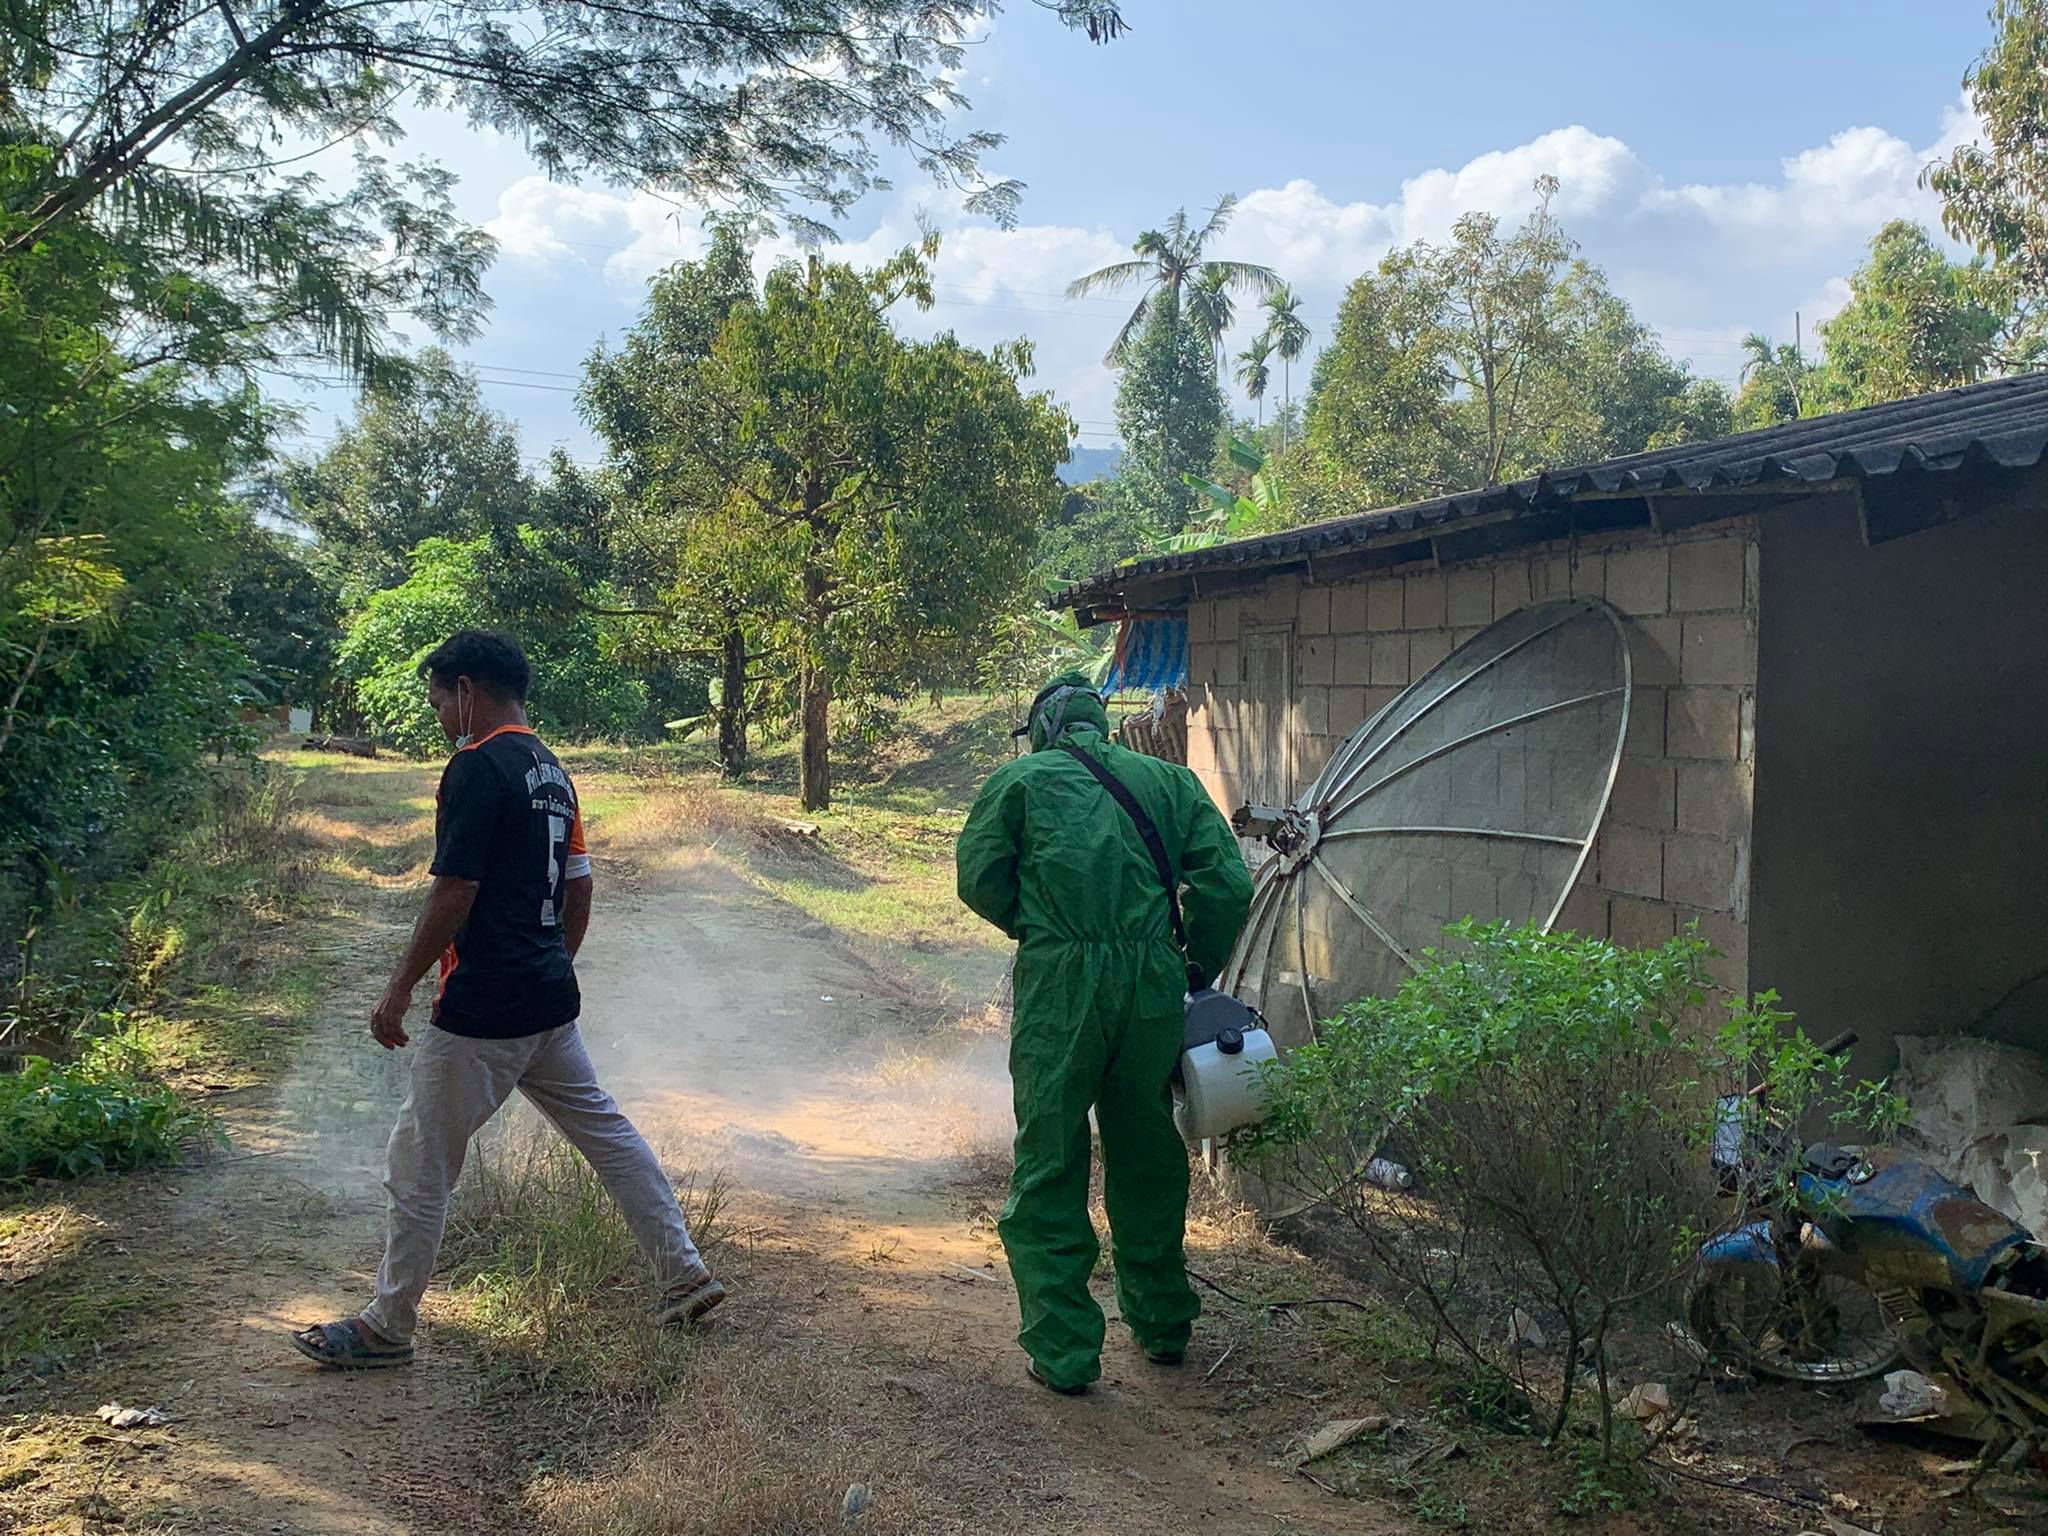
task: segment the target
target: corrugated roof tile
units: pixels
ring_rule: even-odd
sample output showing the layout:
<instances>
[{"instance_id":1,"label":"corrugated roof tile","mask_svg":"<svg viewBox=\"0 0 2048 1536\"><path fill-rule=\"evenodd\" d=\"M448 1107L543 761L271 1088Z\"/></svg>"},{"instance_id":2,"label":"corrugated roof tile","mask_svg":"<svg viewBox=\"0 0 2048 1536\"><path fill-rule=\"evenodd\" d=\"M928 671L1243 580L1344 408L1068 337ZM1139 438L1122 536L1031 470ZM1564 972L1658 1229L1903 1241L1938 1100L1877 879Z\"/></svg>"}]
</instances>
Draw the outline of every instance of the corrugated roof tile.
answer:
<instances>
[{"instance_id":1,"label":"corrugated roof tile","mask_svg":"<svg viewBox=\"0 0 2048 1536\"><path fill-rule=\"evenodd\" d=\"M1736 489L1778 483L1820 483L1839 478L1872 478L1912 472L1947 472L1962 467L2030 468L2039 463L2048 447L2048 372L2012 377L1837 414L1792 422L1710 442L1688 444L1540 474L1528 479L1350 516L1266 536L1133 562L1072 586L1053 600L1056 606L1088 605L1114 596L1125 583L1146 577L1286 563L1296 557L1362 545L1385 535L1437 528L1504 509L1526 513L1566 504L1583 495Z\"/></svg>"}]
</instances>

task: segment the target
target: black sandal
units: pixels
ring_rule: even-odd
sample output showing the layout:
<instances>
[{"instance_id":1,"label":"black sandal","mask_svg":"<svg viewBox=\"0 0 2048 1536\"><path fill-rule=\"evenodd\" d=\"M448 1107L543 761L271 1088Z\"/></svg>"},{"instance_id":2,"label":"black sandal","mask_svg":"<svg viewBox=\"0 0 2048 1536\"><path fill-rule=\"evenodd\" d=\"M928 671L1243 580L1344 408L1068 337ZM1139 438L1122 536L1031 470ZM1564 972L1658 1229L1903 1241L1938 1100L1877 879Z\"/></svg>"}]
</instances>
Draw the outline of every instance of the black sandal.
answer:
<instances>
[{"instance_id":1,"label":"black sandal","mask_svg":"<svg viewBox=\"0 0 2048 1536\"><path fill-rule=\"evenodd\" d=\"M392 1345L378 1341L354 1318L319 1325L290 1333L292 1345L322 1368L338 1370L388 1368L412 1363L414 1353L412 1344Z\"/></svg>"}]
</instances>

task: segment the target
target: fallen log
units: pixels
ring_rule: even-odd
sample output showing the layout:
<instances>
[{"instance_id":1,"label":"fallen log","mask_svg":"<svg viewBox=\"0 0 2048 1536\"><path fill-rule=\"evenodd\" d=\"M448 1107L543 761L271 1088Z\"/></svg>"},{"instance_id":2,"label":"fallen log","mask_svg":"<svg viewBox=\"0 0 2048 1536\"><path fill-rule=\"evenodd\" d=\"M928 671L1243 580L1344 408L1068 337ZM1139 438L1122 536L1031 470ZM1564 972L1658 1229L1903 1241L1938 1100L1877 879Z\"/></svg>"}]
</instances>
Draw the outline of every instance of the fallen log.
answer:
<instances>
[{"instance_id":1,"label":"fallen log","mask_svg":"<svg viewBox=\"0 0 2048 1536\"><path fill-rule=\"evenodd\" d=\"M304 745L306 749L332 751L368 758L375 758L378 754L375 743L367 738L335 736L310 736L305 739Z\"/></svg>"}]
</instances>

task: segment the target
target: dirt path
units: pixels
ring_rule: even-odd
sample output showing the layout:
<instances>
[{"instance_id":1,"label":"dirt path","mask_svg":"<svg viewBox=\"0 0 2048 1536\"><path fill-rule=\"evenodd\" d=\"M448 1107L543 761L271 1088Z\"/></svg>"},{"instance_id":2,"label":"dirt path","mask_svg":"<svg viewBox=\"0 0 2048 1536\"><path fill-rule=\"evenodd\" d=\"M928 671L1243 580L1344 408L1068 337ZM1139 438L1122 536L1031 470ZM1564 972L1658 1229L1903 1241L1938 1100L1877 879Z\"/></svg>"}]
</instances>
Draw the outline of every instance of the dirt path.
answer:
<instances>
[{"instance_id":1,"label":"dirt path","mask_svg":"<svg viewBox=\"0 0 2048 1536\"><path fill-rule=\"evenodd\" d=\"M1014 1342L1014 1299L990 1220L1006 1158L1007 1085L999 1036L929 1035L929 1017L833 937L715 863L695 863L603 891L583 964L586 1032L603 1075L669 1159L731 1180L733 1222L748 1234L727 1261L736 1294L704 1345L703 1370L840 1393L848 1444L834 1454L877 1498L934 1512L891 1528L1087 1532L1198 1528L1222 1536L1381 1529L1362 1510L1268 1464L1274 1441L1224 1413L1231 1376L1204 1378L1225 1347L1219 1322L1205 1320L1185 1370L1148 1367L1113 1323L1103 1383L1088 1399L1060 1400L1027 1383ZM533 1522L503 1478L517 1424L494 1420L475 1363L430 1295L417 1367L342 1377L315 1373L285 1347L285 1328L349 1313L366 1294L378 1252L382 1150L408 1063L369 1044L362 1019L416 895L397 873L356 891L353 917L307 939L330 947L337 979L279 1086L224 1102L234 1146L224 1159L173 1178L110 1185L74 1258L92 1285L135 1281L149 1293L148 1323L52 1381L10 1432L31 1498L0 1494L0 1530L204 1532L211 1536L519 1531ZM164 1407L171 1427L110 1436L89 1418L100 1401Z\"/></svg>"},{"instance_id":2,"label":"dirt path","mask_svg":"<svg viewBox=\"0 0 2048 1536\"><path fill-rule=\"evenodd\" d=\"M1370 1532L1365 1513L1265 1464L1266 1451L1220 1416L1221 1389L1205 1389L1201 1375L1220 1353L1213 1326L1201 1328L1188 1366L1177 1372L1147 1365L1112 1317L1104 1380L1086 1399L1061 1400L1027 1383L1015 1343L1016 1304L992 1225L1009 1122L1002 1038L966 1035L911 1054L895 1034L912 1010L820 929L792 932L786 908L703 879L653 889L606 913L588 945L586 1021L603 1070L650 1136L697 1167L722 1166L740 1190L739 1215L763 1226L721 1327L789 1330L900 1366L877 1410L877 1435L929 1444L949 1440L960 1423L1000 1426L1001 1456L984 1439L925 1475L961 1478L962 1502L1010 1506L1004 1529L1074 1532L1189 1529L1263 1536L1276 1530Z\"/></svg>"}]
</instances>

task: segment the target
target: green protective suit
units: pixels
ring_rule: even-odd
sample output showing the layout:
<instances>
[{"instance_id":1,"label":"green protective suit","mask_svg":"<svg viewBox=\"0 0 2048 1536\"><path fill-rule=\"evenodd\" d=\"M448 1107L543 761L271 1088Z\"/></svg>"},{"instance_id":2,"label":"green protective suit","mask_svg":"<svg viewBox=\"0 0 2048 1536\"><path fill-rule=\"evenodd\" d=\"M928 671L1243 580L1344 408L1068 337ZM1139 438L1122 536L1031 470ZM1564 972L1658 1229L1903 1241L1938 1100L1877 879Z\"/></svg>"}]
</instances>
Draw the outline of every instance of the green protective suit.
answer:
<instances>
[{"instance_id":1,"label":"green protective suit","mask_svg":"<svg viewBox=\"0 0 2048 1536\"><path fill-rule=\"evenodd\" d=\"M1114 773L1154 819L1180 881L1191 959L1209 975L1223 966L1249 909L1251 882L1233 833L1195 776L1182 767L1126 750L1107 740L1107 713L1082 674L1069 672L1040 695L1030 720L1032 753L1003 766L986 781L958 841L958 891L964 903L1018 942L1010 1061L1017 1131L1011 1191L998 1224L1021 1304L1020 1341L1048 1383L1064 1389L1097 1379L1105 1319L1088 1288L1099 1250L1088 1208L1091 1106L1100 1132L1119 1305L1140 1346L1152 1355L1184 1350L1200 1307L1185 1274L1183 1248L1188 1156L1172 1118L1170 1080L1181 1048L1186 976L1155 867L1129 816L1084 766L1056 746L1076 746Z\"/></svg>"}]
</instances>

